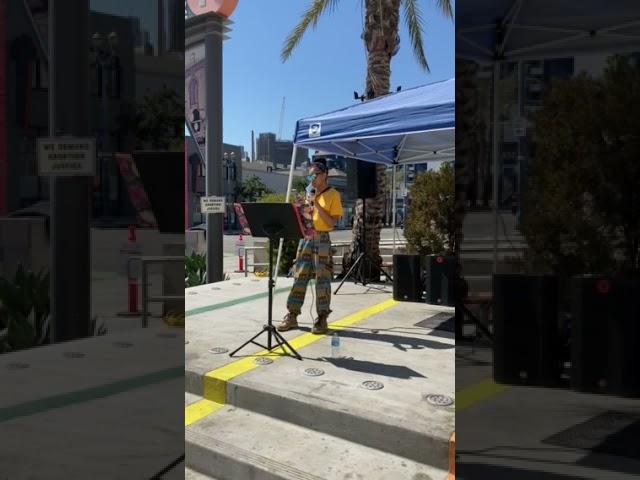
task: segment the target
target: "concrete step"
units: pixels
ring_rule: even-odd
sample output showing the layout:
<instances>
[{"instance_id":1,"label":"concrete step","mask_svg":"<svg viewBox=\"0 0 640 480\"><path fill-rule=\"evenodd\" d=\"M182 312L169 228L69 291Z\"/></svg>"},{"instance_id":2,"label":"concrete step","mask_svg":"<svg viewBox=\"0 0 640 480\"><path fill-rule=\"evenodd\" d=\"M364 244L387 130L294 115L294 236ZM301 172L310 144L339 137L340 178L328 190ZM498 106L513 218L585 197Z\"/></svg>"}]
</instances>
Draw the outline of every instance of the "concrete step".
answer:
<instances>
[{"instance_id":1,"label":"concrete step","mask_svg":"<svg viewBox=\"0 0 640 480\"><path fill-rule=\"evenodd\" d=\"M220 480L217 478L215 478L211 476L200 473L187 467L185 468L184 469L184 475L183 479L186 480Z\"/></svg>"},{"instance_id":2,"label":"concrete step","mask_svg":"<svg viewBox=\"0 0 640 480\"><path fill-rule=\"evenodd\" d=\"M455 421L454 406L443 408L430 405L425 398L429 393L455 396L451 358L454 354L453 334L440 333L451 337L432 336L428 329L417 328L415 323L436 313L429 305L402 302L392 309L362 322L354 331L340 331L342 358L331 359L329 337L306 347L303 352L304 361L286 358L233 379L227 386L227 404L242 408L393 454L445 469L449 437L453 430ZM379 381L385 386L382 390L371 391L361 387L364 381ZM321 377L310 377L303 374L306 368L317 368L326 372ZM452 313L453 309L439 308Z\"/></svg>"},{"instance_id":3,"label":"concrete step","mask_svg":"<svg viewBox=\"0 0 640 480\"><path fill-rule=\"evenodd\" d=\"M253 479L258 480L340 480L347 478L374 480L445 479L447 471L418 463L405 458L380 451L240 408L227 406L214 414L185 428L186 463L189 468L207 475L214 475L221 480ZM192 477L197 479L206 477Z\"/></svg>"}]
</instances>

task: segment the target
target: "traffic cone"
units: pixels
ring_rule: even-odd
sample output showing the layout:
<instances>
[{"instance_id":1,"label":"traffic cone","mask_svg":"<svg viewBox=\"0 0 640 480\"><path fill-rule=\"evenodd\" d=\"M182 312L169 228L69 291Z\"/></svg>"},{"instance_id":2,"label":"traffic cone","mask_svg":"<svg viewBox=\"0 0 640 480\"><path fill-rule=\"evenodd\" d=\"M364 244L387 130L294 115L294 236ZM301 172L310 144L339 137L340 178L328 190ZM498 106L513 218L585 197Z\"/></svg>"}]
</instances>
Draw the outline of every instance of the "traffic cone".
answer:
<instances>
[{"instance_id":1,"label":"traffic cone","mask_svg":"<svg viewBox=\"0 0 640 480\"><path fill-rule=\"evenodd\" d=\"M133 317L141 316L141 313L138 309L138 280L135 275L131 275L131 257L141 253L138 245L136 241L135 225L130 225L128 231L128 240L126 245L121 250L121 254L126 257L125 261L128 286L127 291L127 310L118 313L118 316Z\"/></svg>"}]
</instances>

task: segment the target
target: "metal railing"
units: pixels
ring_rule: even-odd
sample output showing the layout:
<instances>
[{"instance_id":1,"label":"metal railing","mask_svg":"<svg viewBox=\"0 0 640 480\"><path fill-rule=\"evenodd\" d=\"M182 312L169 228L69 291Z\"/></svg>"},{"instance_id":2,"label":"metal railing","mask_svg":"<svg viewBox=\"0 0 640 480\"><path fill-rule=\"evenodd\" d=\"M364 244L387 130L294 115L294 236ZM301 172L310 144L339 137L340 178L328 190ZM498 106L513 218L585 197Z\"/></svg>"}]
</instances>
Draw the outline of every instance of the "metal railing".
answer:
<instances>
[{"instance_id":1,"label":"metal railing","mask_svg":"<svg viewBox=\"0 0 640 480\"><path fill-rule=\"evenodd\" d=\"M248 254L249 250L254 251L264 249L262 250L267 250L267 245L262 245L264 246L244 247L244 273L246 278L248 276L249 268L249 259ZM268 267L269 263L262 262L260 263L252 263L251 266L255 268L257 266L263 266ZM254 258L255 261L255 255Z\"/></svg>"},{"instance_id":2,"label":"metal railing","mask_svg":"<svg viewBox=\"0 0 640 480\"><path fill-rule=\"evenodd\" d=\"M249 251L266 250L268 246L264 245L262 246L244 247L244 273L246 278L249 273L249 267L255 268L256 266L267 267L269 262L249 263ZM332 241L331 247L339 250L339 253L333 256L334 265L342 265L342 257L351 244L351 241ZM393 240L385 239L380 241L380 247L381 251L385 250L389 250L393 248ZM392 265L393 254L381 254L383 265L388 266ZM396 240L396 249L400 252L406 249L407 244L406 240Z\"/></svg>"},{"instance_id":3,"label":"metal railing","mask_svg":"<svg viewBox=\"0 0 640 480\"><path fill-rule=\"evenodd\" d=\"M149 296L148 287L148 268L151 264L174 263L184 263L184 256L142 256L134 258L140 261L141 269L141 287L142 327L145 328L148 326L148 307L149 303L158 302L164 303L166 301L184 301L184 295L171 295Z\"/></svg>"}]
</instances>

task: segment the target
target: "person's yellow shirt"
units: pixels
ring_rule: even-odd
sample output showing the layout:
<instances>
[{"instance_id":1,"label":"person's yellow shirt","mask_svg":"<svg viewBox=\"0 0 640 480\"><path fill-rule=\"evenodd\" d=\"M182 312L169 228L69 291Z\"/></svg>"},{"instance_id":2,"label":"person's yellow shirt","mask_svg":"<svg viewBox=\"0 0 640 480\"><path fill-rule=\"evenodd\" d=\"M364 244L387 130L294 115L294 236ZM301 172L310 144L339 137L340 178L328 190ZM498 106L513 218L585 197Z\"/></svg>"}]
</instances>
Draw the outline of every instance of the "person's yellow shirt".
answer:
<instances>
[{"instance_id":1,"label":"person's yellow shirt","mask_svg":"<svg viewBox=\"0 0 640 480\"><path fill-rule=\"evenodd\" d=\"M330 187L323 192L315 197L315 202L329 213L330 216L335 217L342 217L343 211L340 193L334 188ZM314 209L313 216L313 222L315 231L326 232L333 230L333 228L324 221L317 210Z\"/></svg>"}]
</instances>

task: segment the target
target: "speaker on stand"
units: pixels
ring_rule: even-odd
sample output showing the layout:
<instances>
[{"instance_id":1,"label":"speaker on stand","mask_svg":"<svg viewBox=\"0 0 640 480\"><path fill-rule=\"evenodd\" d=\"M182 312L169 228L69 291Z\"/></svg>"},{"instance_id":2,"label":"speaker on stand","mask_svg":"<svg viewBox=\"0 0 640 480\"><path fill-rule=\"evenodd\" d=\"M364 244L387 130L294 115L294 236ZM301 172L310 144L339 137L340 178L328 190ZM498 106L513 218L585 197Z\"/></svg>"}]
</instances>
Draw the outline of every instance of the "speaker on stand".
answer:
<instances>
[{"instance_id":1,"label":"speaker on stand","mask_svg":"<svg viewBox=\"0 0 640 480\"><path fill-rule=\"evenodd\" d=\"M347 186L346 195L348 199L353 200L375 198L377 194L376 169L376 163L361 161L355 159L349 158L346 162Z\"/></svg>"},{"instance_id":2,"label":"speaker on stand","mask_svg":"<svg viewBox=\"0 0 640 480\"><path fill-rule=\"evenodd\" d=\"M347 198L354 200L361 199L363 204L363 219L366 220L366 198L375 198L377 194L376 164L371 162L367 162L349 158L346 162L347 180ZM366 285L369 279L373 277L372 272L382 275L389 279L393 277L374 261L370 254L366 249L366 241L367 229L365 220L363 228L363 234L358 246L358 256L344 276L334 293L336 295L344 283L352 274L356 276L356 281L359 281L362 285Z\"/></svg>"}]
</instances>

